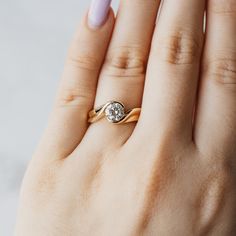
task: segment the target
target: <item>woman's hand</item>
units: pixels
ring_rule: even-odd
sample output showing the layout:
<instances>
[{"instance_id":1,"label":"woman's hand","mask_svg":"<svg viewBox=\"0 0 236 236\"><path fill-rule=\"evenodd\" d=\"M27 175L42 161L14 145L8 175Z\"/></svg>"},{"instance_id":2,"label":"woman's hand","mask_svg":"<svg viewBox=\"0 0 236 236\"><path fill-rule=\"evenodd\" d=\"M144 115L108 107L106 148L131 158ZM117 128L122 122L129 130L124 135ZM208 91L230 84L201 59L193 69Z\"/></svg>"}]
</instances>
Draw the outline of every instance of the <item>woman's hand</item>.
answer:
<instances>
[{"instance_id":1,"label":"woman's hand","mask_svg":"<svg viewBox=\"0 0 236 236\"><path fill-rule=\"evenodd\" d=\"M196 235L231 236L236 235L236 61L236 0L165 0L161 8L156 27L155 21L160 4L159 0L122 0L116 21L109 7L109 0L95 0L88 15L84 17L69 52L62 80L48 127L29 167L23 183L16 235L21 236L96 236L137 236L141 235L160 236L189 236ZM90 110L111 100L122 101L128 109L143 107L138 123L113 125L104 118L88 126L88 114ZM204 14L207 10L207 25L205 35L203 31Z\"/></svg>"}]
</instances>

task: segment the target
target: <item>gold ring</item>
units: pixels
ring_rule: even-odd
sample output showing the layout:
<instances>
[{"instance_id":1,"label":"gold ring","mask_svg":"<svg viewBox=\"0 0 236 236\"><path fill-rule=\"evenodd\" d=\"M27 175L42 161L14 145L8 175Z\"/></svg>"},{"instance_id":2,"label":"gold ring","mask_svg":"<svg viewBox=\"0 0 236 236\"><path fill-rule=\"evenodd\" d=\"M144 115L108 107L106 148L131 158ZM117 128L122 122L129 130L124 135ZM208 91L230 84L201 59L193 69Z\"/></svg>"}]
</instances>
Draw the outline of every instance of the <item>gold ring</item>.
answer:
<instances>
[{"instance_id":1,"label":"gold ring","mask_svg":"<svg viewBox=\"0 0 236 236\"><path fill-rule=\"evenodd\" d=\"M105 117L106 117L109 122L116 124L120 124L134 122L138 121L140 115L141 109L142 108L136 108L126 111L124 105L120 102L115 101L111 101L107 103L97 108L96 108L89 112L89 117L88 122L90 123L94 123Z\"/></svg>"}]
</instances>

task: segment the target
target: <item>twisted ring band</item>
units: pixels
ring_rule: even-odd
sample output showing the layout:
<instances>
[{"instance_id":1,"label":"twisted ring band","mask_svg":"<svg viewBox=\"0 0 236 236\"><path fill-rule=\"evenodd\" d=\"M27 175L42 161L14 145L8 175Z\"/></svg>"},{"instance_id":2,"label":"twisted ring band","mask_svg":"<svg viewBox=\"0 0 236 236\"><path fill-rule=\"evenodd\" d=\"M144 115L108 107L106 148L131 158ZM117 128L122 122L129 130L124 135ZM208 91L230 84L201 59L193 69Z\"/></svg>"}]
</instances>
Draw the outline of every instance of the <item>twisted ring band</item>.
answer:
<instances>
[{"instance_id":1,"label":"twisted ring band","mask_svg":"<svg viewBox=\"0 0 236 236\"><path fill-rule=\"evenodd\" d=\"M107 103L97 108L96 108L89 112L89 117L88 122L90 123L94 123L105 117L106 117L108 121L114 124L121 124L134 122L138 121L140 115L141 109L142 108L135 108L128 111L125 111L125 109L124 105L120 102L115 101L111 101Z\"/></svg>"}]
</instances>

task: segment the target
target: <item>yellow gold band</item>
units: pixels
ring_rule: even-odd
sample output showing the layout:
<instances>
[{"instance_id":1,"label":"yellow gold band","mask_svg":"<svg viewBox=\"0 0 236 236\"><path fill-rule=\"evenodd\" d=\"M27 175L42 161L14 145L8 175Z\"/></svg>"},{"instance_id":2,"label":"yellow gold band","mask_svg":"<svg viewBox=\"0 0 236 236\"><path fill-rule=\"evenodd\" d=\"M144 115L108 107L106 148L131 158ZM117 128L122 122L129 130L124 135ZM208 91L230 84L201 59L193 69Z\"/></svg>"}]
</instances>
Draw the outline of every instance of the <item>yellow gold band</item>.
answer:
<instances>
[{"instance_id":1,"label":"yellow gold band","mask_svg":"<svg viewBox=\"0 0 236 236\"><path fill-rule=\"evenodd\" d=\"M121 124L134 122L138 121L141 112L141 108L135 108L130 110L126 112L125 109L124 105L120 102L115 101L111 101L89 112L89 117L88 122L90 123L94 123L105 117L106 117L109 122L116 124Z\"/></svg>"}]
</instances>

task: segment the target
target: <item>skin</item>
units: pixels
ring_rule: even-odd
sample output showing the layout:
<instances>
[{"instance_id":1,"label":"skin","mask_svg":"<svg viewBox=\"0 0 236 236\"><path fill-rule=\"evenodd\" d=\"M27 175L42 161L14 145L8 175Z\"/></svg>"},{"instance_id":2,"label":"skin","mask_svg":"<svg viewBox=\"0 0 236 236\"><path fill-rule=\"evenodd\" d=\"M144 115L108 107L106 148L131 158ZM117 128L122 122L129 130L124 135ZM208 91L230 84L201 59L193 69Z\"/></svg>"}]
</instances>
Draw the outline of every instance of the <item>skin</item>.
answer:
<instances>
[{"instance_id":1,"label":"skin","mask_svg":"<svg viewBox=\"0 0 236 236\"><path fill-rule=\"evenodd\" d=\"M137 236L141 235L180 236L210 235L215 236L236 236L236 71L236 0L166 0L162 5L156 27L155 21L160 2L156 0L130 0L121 2L118 15L115 20L112 10L103 26L95 29L90 28L85 14L70 48L55 104L47 127L26 173L23 183L15 236L22 236L65 236L81 235L86 236ZM118 125L111 124L105 119L91 125L87 123L87 114L93 108L113 99L123 102L127 108L142 107L142 112L138 123ZM203 30L204 10L207 12L207 25L205 34Z\"/></svg>"}]
</instances>

